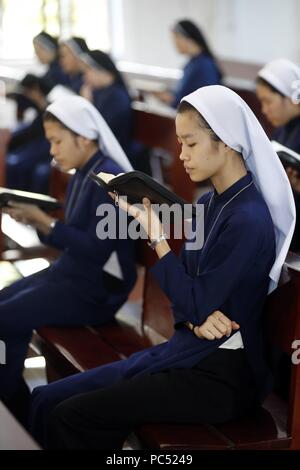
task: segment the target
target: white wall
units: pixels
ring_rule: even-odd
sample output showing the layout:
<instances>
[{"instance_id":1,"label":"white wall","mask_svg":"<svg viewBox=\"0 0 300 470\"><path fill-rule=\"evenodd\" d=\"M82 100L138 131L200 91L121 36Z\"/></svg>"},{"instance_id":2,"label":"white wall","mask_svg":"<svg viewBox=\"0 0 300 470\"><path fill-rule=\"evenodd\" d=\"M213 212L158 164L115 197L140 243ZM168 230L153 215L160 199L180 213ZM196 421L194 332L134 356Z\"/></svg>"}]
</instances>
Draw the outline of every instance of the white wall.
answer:
<instances>
[{"instance_id":1,"label":"white wall","mask_svg":"<svg viewBox=\"0 0 300 470\"><path fill-rule=\"evenodd\" d=\"M145 0L109 0L113 2L122 2L123 29L122 33L123 39L120 50L115 45L115 52L119 59L153 65L168 67L180 67L185 59L176 53L173 46L170 33L170 26L178 19L189 18L198 23L207 37L213 50L221 58L256 63L263 63L277 57L286 57L300 63L300 0Z\"/></svg>"}]
</instances>

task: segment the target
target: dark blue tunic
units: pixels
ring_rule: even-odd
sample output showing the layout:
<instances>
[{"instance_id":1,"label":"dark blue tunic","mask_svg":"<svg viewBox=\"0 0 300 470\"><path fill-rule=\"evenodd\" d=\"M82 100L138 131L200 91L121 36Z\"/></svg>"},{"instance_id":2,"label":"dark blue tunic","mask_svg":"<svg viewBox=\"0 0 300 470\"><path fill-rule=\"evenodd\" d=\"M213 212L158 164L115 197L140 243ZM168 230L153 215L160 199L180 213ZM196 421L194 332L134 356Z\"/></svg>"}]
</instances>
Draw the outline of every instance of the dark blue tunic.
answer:
<instances>
[{"instance_id":1,"label":"dark blue tunic","mask_svg":"<svg viewBox=\"0 0 300 470\"><path fill-rule=\"evenodd\" d=\"M183 76L178 85L174 93L174 99L172 103L172 107L176 108L183 97L191 93L201 87L211 85L219 84L221 79L221 74L215 62L211 57L204 53L203 53L191 58L185 66L183 70Z\"/></svg>"},{"instance_id":2,"label":"dark blue tunic","mask_svg":"<svg viewBox=\"0 0 300 470\"><path fill-rule=\"evenodd\" d=\"M274 140L296 152L300 154L300 115L289 122L289 123L275 130L272 136L272 140ZM300 251L300 194L293 190L293 192L296 208L296 224L292 241L290 246L290 250L296 252Z\"/></svg>"},{"instance_id":3,"label":"dark blue tunic","mask_svg":"<svg viewBox=\"0 0 300 470\"><path fill-rule=\"evenodd\" d=\"M124 86L118 83L114 83L107 87L93 91L93 103L105 120L126 153L127 153L130 143L132 135L132 124L133 126L132 117L131 100L129 95Z\"/></svg>"},{"instance_id":4,"label":"dark blue tunic","mask_svg":"<svg viewBox=\"0 0 300 470\"><path fill-rule=\"evenodd\" d=\"M278 142L296 152L300 154L300 115L290 121L284 126L278 128L273 132L272 139Z\"/></svg>"},{"instance_id":5,"label":"dark blue tunic","mask_svg":"<svg viewBox=\"0 0 300 470\"><path fill-rule=\"evenodd\" d=\"M134 284L136 277L134 245L132 240L107 239L101 240L96 236L96 228L101 218L95 213L102 202L114 207L111 199L104 190L95 184L88 176L90 170L97 172L101 171L116 174L123 170L109 158L98 152L81 169L77 170L69 185L65 212L66 222L58 222L50 235L40 237L45 243L63 250L62 254L50 268L16 282L0 292L0 339L6 343L7 364L0 366L0 399L10 397L15 391L21 378L24 361L33 329L47 325L74 326L90 324L101 324L111 320L116 312L125 301ZM123 275L123 280L113 278L102 269L113 251L117 253L121 270Z\"/></svg>"},{"instance_id":6,"label":"dark blue tunic","mask_svg":"<svg viewBox=\"0 0 300 470\"><path fill-rule=\"evenodd\" d=\"M32 122L13 132L6 157L6 186L10 188L36 192L43 192L47 193L51 159L50 154L50 146L45 137L43 125L43 120L42 113L38 110L38 114ZM43 176L36 177L39 167L43 167Z\"/></svg>"},{"instance_id":7,"label":"dark blue tunic","mask_svg":"<svg viewBox=\"0 0 300 470\"><path fill-rule=\"evenodd\" d=\"M43 78L47 80L53 86L60 84L65 86L69 86L70 84L70 79L68 75L64 73L64 72L60 65L58 60L56 58L54 61L49 64L49 67L47 71L43 76Z\"/></svg>"},{"instance_id":8,"label":"dark blue tunic","mask_svg":"<svg viewBox=\"0 0 300 470\"><path fill-rule=\"evenodd\" d=\"M56 404L76 394L87 392L110 386L128 378L174 368L192 368L229 338L211 341L197 338L184 324L185 320L200 325L215 309L220 309L231 319L239 323L246 354L255 375L261 398L269 391L271 383L263 353L263 341L261 323L262 308L268 291L269 279L268 275L275 258L275 238L273 224L267 207L262 197L253 184L251 174L248 174L220 195L215 194L208 210L209 203L212 193L204 195L198 202L205 205L205 236L206 240L204 248L196 251L183 251L180 260L171 251L157 262L151 270L173 304L175 332L169 341L136 353L127 359L93 369L38 388L34 392L31 422L37 437L42 439L49 414ZM244 187L248 188L241 192Z\"/></svg>"}]
</instances>

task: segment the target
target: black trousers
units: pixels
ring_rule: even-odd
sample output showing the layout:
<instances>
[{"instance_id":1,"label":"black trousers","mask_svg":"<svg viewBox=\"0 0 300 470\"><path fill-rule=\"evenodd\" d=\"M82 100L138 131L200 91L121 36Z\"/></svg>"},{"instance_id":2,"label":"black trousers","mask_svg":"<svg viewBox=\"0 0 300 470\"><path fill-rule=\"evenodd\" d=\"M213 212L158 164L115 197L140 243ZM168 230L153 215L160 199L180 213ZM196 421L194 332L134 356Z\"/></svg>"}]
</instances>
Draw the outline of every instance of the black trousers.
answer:
<instances>
[{"instance_id":1,"label":"black trousers","mask_svg":"<svg viewBox=\"0 0 300 470\"><path fill-rule=\"evenodd\" d=\"M192 368L188 369L172 369L129 379L104 389L78 395L64 401L55 408L50 418L49 433L49 449L121 449L126 437L140 425L148 423L170 423L201 424L208 423L213 424L228 422L246 414L257 405L256 390L254 379L243 349L236 350L218 349Z\"/></svg>"}]
</instances>

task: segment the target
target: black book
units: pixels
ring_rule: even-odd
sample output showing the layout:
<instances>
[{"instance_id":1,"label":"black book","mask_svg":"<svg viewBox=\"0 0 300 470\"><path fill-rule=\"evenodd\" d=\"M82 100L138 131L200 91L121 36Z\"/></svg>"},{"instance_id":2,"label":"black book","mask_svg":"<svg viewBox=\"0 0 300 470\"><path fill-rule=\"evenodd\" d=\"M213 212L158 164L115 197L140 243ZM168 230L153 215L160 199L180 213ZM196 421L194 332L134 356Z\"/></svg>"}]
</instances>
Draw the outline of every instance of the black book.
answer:
<instances>
[{"instance_id":1,"label":"black book","mask_svg":"<svg viewBox=\"0 0 300 470\"><path fill-rule=\"evenodd\" d=\"M276 141L271 141L272 145L274 149L279 157L284 167L290 166L291 167L295 169L300 173L300 154L279 143Z\"/></svg>"},{"instance_id":2,"label":"black book","mask_svg":"<svg viewBox=\"0 0 300 470\"><path fill-rule=\"evenodd\" d=\"M108 192L115 192L120 196L126 196L129 203L132 204L142 204L143 197L147 197L151 202L153 204L166 204L171 207L174 204L178 204L183 208L184 205L189 204L184 213L185 218L189 218L196 214L196 208L191 206L189 203L160 184L147 174L139 171L132 171L127 173L121 174L114 177L108 181L102 177L100 172L97 176L94 172L90 172L89 177L105 190ZM102 175L105 177L105 173Z\"/></svg>"},{"instance_id":3,"label":"black book","mask_svg":"<svg viewBox=\"0 0 300 470\"><path fill-rule=\"evenodd\" d=\"M0 207L8 206L8 202L12 201L36 205L44 211L50 211L58 209L62 207L61 203L56 199L46 195L42 194L24 191L18 190L9 189L0 187Z\"/></svg>"}]
</instances>

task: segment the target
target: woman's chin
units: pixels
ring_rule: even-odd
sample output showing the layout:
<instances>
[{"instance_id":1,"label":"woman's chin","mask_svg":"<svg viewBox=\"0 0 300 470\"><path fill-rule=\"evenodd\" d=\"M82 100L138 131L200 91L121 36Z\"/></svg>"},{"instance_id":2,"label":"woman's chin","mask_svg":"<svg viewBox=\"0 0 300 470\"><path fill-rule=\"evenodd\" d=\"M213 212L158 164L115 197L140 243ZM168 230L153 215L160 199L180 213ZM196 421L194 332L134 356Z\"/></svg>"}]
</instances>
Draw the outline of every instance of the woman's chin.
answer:
<instances>
[{"instance_id":1,"label":"woman's chin","mask_svg":"<svg viewBox=\"0 0 300 470\"><path fill-rule=\"evenodd\" d=\"M203 181L207 178L205 176L198 173L197 175L197 173L192 171L192 172L189 173L189 176L190 180L196 183L199 182Z\"/></svg>"}]
</instances>

